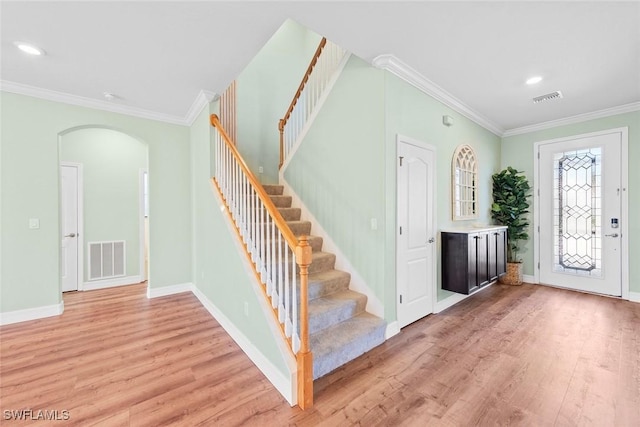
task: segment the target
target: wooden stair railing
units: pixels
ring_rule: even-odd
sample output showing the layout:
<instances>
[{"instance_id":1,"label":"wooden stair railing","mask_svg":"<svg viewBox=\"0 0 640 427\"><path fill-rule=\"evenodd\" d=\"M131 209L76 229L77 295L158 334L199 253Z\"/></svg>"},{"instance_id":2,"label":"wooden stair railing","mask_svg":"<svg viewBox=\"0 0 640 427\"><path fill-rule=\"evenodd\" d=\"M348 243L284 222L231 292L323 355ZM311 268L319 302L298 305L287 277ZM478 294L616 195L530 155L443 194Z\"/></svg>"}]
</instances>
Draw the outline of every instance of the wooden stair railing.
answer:
<instances>
[{"instance_id":1,"label":"wooden stair railing","mask_svg":"<svg viewBox=\"0 0 640 427\"><path fill-rule=\"evenodd\" d=\"M289 154L296 144L304 128L315 108L325 92L326 87L334 75L346 53L344 49L323 37L318 46L295 94L283 118L279 120L278 127L280 134L280 151L279 168L281 168Z\"/></svg>"},{"instance_id":2,"label":"wooden stair railing","mask_svg":"<svg viewBox=\"0 0 640 427\"><path fill-rule=\"evenodd\" d=\"M244 247L245 251L266 298L270 301L281 330L297 363L297 391L298 405L303 409L313 406L313 357L309 347L308 304L308 268L311 263L311 247L308 242L308 236L296 237L293 233L267 193L246 164L220 122L216 114L210 116L211 125L215 128L215 172L213 183L225 204L228 215L235 227L237 235ZM298 314L297 278L296 269L300 278L299 312Z\"/></svg>"}]
</instances>

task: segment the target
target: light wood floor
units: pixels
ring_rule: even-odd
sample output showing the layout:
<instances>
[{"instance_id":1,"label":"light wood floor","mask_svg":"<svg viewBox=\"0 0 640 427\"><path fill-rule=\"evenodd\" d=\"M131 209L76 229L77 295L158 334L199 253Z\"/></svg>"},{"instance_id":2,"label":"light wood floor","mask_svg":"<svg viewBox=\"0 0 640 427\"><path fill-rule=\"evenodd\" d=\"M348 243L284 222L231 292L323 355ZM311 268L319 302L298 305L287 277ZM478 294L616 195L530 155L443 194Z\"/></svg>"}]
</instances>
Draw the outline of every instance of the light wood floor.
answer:
<instances>
[{"instance_id":1,"label":"light wood floor","mask_svg":"<svg viewBox=\"0 0 640 427\"><path fill-rule=\"evenodd\" d=\"M5 409L68 410L71 420L53 425L149 426L170 425L344 426L355 425L422 426L519 425L542 426L640 426L640 304L533 285L510 287L495 285L440 314L427 317L403 329L401 333L373 351L316 382L315 407L305 412L289 406L192 294L187 293L151 300L146 299L144 285L64 295L65 311L62 316L0 327L1 425L25 425L4 420ZM32 425L48 425L40 420Z\"/></svg>"}]
</instances>

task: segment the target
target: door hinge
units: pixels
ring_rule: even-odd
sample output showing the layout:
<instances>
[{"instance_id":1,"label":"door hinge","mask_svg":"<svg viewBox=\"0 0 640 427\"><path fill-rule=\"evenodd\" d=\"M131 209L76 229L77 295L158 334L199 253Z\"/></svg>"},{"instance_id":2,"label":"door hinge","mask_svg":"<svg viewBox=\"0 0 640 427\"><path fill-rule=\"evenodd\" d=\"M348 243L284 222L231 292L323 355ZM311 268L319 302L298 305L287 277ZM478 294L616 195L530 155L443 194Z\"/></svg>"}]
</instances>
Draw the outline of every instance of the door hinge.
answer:
<instances>
[{"instance_id":1,"label":"door hinge","mask_svg":"<svg viewBox=\"0 0 640 427\"><path fill-rule=\"evenodd\" d=\"M402 228L400 225L399 230L400 235L402 235Z\"/></svg>"},{"instance_id":2,"label":"door hinge","mask_svg":"<svg viewBox=\"0 0 640 427\"><path fill-rule=\"evenodd\" d=\"M540 262L538 262L537 267L539 270L540 268Z\"/></svg>"},{"instance_id":3,"label":"door hinge","mask_svg":"<svg viewBox=\"0 0 640 427\"><path fill-rule=\"evenodd\" d=\"M402 161L404 157L403 156L399 156L399 165L402 166Z\"/></svg>"},{"instance_id":4,"label":"door hinge","mask_svg":"<svg viewBox=\"0 0 640 427\"><path fill-rule=\"evenodd\" d=\"M540 226L538 226L537 228L538 234L540 231Z\"/></svg>"},{"instance_id":5,"label":"door hinge","mask_svg":"<svg viewBox=\"0 0 640 427\"><path fill-rule=\"evenodd\" d=\"M540 189L537 190L537 195L540 196Z\"/></svg>"},{"instance_id":6,"label":"door hinge","mask_svg":"<svg viewBox=\"0 0 640 427\"><path fill-rule=\"evenodd\" d=\"M540 159L540 152L537 153L537 158Z\"/></svg>"},{"instance_id":7,"label":"door hinge","mask_svg":"<svg viewBox=\"0 0 640 427\"><path fill-rule=\"evenodd\" d=\"M400 295L400 304L402 304L402 295Z\"/></svg>"}]
</instances>

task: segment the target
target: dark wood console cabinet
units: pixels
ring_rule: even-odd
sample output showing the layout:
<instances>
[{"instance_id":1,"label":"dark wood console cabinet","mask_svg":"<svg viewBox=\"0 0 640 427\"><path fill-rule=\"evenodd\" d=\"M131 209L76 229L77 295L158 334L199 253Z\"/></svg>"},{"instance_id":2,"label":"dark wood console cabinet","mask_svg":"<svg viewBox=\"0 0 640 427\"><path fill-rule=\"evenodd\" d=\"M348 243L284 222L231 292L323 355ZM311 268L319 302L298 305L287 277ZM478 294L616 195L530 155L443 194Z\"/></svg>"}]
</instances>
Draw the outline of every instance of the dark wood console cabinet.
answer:
<instances>
[{"instance_id":1,"label":"dark wood console cabinet","mask_svg":"<svg viewBox=\"0 0 640 427\"><path fill-rule=\"evenodd\" d=\"M441 245L442 289L464 294L470 294L493 282L506 272L506 240L507 234L506 227L486 227L488 228L459 231L441 231Z\"/></svg>"}]
</instances>

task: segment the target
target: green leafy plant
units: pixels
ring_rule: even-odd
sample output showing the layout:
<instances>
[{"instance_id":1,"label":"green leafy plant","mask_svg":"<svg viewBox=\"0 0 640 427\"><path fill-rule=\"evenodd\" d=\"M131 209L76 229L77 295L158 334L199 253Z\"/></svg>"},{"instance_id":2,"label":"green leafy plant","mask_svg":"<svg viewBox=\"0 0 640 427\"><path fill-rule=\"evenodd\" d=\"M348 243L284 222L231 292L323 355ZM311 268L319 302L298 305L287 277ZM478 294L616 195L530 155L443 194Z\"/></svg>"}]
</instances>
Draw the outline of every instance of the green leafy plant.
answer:
<instances>
[{"instance_id":1,"label":"green leafy plant","mask_svg":"<svg viewBox=\"0 0 640 427\"><path fill-rule=\"evenodd\" d=\"M492 175L493 183L493 203L491 209L492 218L500 224L508 226L507 247L507 258L508 262L521 262L518 256L520 242L528 240L529 236L527 232L529 224L527 217L528 209L530 205L527 199L530 197L530 186L528 181L521 171L509 167L500 172Z\"/></svg>"}]
</instances>

